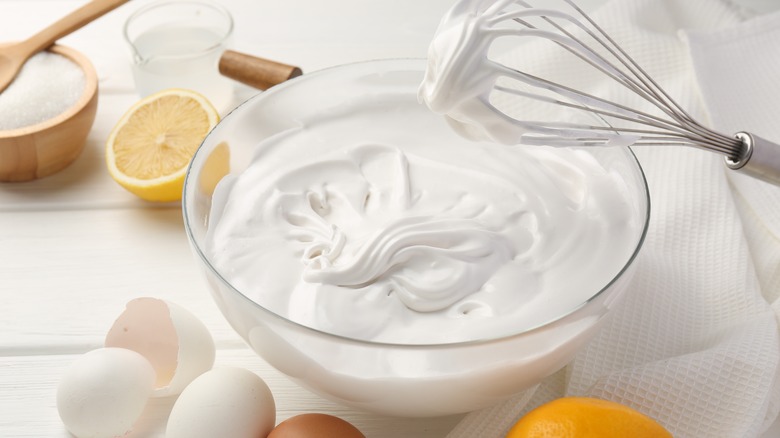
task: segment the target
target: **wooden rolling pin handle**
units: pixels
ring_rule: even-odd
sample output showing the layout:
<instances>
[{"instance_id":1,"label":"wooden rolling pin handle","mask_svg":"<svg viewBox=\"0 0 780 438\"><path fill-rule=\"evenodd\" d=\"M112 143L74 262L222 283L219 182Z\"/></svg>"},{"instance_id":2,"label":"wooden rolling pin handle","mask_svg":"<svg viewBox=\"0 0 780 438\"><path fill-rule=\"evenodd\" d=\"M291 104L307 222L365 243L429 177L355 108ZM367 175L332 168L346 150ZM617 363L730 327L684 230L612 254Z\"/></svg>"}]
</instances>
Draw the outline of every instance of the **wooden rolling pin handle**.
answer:
<instances>
[{"instance_id":1,"label":"wooden rolling pin handle","mask_svg":"<svg viewBox=\"0 0 780 438\"><path fill-rule=\"evenodd\" d=\"M219 72L225 76L261 90L265 90L271 87L287 80L301 75L302 72L300 68L230 50L226 50L222 55L219 62Z\"/></svg>"}]
</instances>

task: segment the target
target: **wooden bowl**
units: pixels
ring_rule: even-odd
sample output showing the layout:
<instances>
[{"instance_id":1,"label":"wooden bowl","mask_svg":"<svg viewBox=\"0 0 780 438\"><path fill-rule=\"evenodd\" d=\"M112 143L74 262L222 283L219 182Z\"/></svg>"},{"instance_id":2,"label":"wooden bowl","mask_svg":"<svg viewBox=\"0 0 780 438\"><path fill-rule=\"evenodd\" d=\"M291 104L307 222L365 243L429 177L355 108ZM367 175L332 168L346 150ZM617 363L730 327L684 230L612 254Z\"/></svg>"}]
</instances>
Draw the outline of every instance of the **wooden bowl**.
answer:
<instances>
[{"instance_id":1,"label":"wooden bowl","mask_svg":"<svg viewBox=\"0 0 780 438\"><path fill-rule=\"evenodd\" d=\"M93 66L87 57L73 49L60 45L53 45L49 51L66 57L81 67L85 75L85 85L83 94L74 105L62 113L41 123L11 130L0 130L0 181L6 182L17 181L28 181L54 174L71 164L81 153L94 121L97 107L98 93L97 75Z\"/></svg>"}]
</instances>

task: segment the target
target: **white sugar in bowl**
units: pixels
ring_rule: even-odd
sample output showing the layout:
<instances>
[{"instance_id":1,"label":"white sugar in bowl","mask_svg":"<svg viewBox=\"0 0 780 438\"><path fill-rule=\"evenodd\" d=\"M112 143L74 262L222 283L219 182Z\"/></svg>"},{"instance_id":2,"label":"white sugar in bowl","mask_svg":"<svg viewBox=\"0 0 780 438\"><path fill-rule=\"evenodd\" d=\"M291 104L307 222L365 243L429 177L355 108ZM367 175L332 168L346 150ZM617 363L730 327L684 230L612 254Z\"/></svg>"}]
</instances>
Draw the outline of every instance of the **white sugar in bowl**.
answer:
<instances>
[{"instance_id":1,"label":"white sugar in bowl","mask_svg":"<svg viewBox=\"0 0 780 438\"><path fill-rule=\"evenodd\" d=\"M40 61L33 56L28 62L12 84L0 94L0 182L28 181L51 175L67 167L80 155L95 119L98 96L98 83L95 68L87 57L75 50L61 45L55 45L40 54L45 60L36 67L35 63Z\"/></svg>"}]
</instances>

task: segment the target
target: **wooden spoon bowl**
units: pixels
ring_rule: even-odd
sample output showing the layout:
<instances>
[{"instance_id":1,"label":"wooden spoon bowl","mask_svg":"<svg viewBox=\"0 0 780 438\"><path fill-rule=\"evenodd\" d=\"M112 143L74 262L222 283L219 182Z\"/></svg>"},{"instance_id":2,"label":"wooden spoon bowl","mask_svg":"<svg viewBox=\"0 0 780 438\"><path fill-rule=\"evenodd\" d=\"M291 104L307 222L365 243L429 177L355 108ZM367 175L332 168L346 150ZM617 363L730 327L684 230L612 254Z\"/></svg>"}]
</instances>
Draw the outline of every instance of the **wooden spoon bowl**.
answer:
<instances>
[{"instance_id":1,"label":"wooden spoon bowl","mask_svg":"<svg viewBox=\"0 0 780 438\"><path fill-rule=\"evenodd\" d=\"M59 115L38 124L10 130L0 130L0 181L6 182L17 181L29 181L56 173L69 165L80 155L95 119L98 97L98 86L97 75L93 66L87 57L75 50L61 45L53 45L48 51L68 58L83 69L85 77L84 92L74 105Z\"/></svg>"}]
</instances>

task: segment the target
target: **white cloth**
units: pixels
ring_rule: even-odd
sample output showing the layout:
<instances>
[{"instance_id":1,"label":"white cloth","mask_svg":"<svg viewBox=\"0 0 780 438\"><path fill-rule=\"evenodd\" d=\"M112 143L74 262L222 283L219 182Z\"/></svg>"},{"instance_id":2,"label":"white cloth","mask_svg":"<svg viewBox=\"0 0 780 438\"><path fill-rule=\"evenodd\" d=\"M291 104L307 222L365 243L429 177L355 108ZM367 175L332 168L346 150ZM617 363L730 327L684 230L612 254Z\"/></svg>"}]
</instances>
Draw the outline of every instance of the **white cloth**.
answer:
<instances>
[{"instance_id":1,"label":"white cloth","mask_svg":"<svg viewBox=\"0 0 780 438\"><path fill-rule=\"evenodd\" d=\"M652 202L650 227L632 286L601 332L569 365L534 388L503 404L467 415L447 438L502 437L522 414L544 402L564 395L586 395L617 401L633 407L658 420L678 438L742 438L759 436L776 417L780 408L780 388L777 377L780 361L780 340L777 321L780 304L780 188L735 174L724 167L722 156L688 147L646 147L634 149L647 175ZM613 0L591 16L675 98L693 117L729 134L744 129L770 140L780 141L780 112L780 15L746 19L746 14L723 0ZM542 53L524 51L522 55L547 64L551 70L577 72L576 67ZM611 86L606 83L588 83L587 87Z\"/></svg>"}]
</instances>

